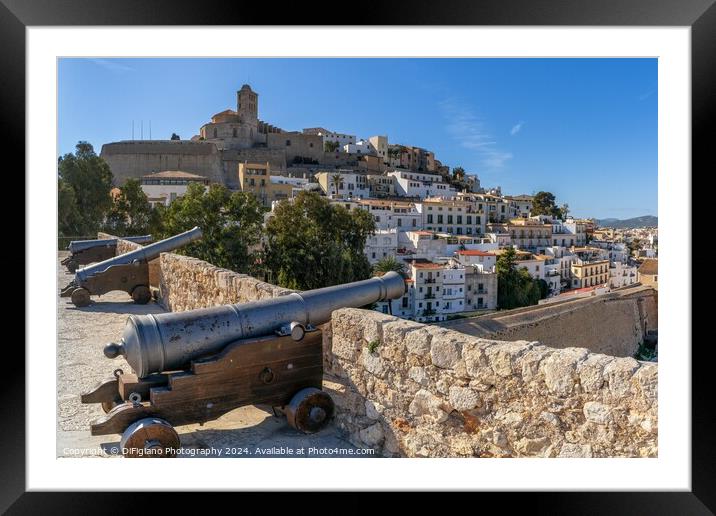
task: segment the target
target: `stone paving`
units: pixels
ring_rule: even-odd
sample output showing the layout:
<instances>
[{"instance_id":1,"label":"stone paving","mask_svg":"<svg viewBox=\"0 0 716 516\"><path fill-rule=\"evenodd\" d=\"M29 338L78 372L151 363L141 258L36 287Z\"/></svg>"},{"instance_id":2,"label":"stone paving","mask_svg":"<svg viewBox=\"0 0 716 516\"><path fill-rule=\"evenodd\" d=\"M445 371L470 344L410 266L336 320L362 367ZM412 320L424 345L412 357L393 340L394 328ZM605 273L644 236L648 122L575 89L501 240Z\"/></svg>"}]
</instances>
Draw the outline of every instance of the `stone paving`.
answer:
<instances>
[{"instance_id":1,"label":"stone paving","mask_svg":"<svg viewBox=\"0 0 716 516\"><path fill-rule=\"evenodd\" d=\"M120 436L90 436L89 423L104 414L99 404L81 404L79 396L102 380L110 377L115 369L132 370L122 357L112 360L103 357L102 349L106 344L120 338L128 315L164 312L163 308L154 302L137 306L125 292L113 292L100 297L94 297L91 306L77 309L68 298L58 298L57 385L57 457L91 456L118 457L113 448L119 445ZM317 434L305 435L288 426L284 417L276 417L270 408L247 406L233 410L216 420L202 425L185 425L176 428L181 440L182 452L185 456L239 457L250 456L298 456L298 450L304 450L302 456L321 457L356 456L357 448L339 436L336 427L332 424ZM58 259L58 287L62 288L73 278L59 262L66 256L67 251L60 251Z\"/></svg>"}]
</instances>

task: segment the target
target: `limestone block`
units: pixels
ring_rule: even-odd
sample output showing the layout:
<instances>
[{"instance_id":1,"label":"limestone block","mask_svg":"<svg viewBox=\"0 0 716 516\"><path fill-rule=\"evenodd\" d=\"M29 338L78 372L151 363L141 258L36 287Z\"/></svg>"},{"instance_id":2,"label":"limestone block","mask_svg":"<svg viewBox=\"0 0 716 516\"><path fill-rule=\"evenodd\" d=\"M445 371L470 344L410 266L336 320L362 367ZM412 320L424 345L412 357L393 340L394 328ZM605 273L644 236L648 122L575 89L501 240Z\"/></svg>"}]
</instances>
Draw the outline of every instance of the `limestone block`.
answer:
<instances>
[{"instance_id":1,"label":"limestone block","mask_svg":"<svg viewBox=\"0 0 716 516\"><path fill-rule=\"evenodd\" d=\"M574 392L576 368L578 363L586 358L588 353L586 349L580 348L568 348L554 353L541 362L541 367L544 374L545 382L550 391L560 396L567 396Z\"/></svg>"},{"instance_id":2,"label":"limestone block","mask_svg":"<svg viewBox=\"0 0 716 516\"><path fill-rule=\"evenodd\" d=\"M586 419L591 422L602 425L608 424L612 419L611 407L598 402L586 402L584 405L583 412Z\"/></svg>"},{"instance_id":3,"label":"limestone block","mask_svg":"<svg viewBox=\"0 0 716 516\"><path fill-rule=\"evenodd\" d=\"M514 445L514 449L521 455L534 456L539 455L551 444L551 440L547 437L541 437L539 438L523 438L517 441Z\"/></svg>"},{"instance_id":4,"label":"limestone block","mask_svg":"<svg viewBox=\"0 0 716 516\"><path fill-rule=\"evenodd\" d=\"M430 351L430 346L432 335L425 329L423 328L418 330L409 332L405 335L404 344L408 354L420 355L421 356L428 354Z\"/></svg>"},{"instance_id":5,"label":"limestone block","mask_svg":"<svg viewBox=\"0 0 716 516\"><path fill-rule=\"evenodd\" d=\"M511 376L513 372L513 365L516 363L517 359L533 347L533 344L523 341L517 341L515 342L505 342L486 348L485 352L493 370L498 376L504 377Z\"/></svg>"},{"instance_id":6,"label":"limestone block","mask_svg":"<svg viewBox=\"0 0 716 516\"><path fill-rule=\"evenodd\" d=\"M419 367L411 367L408 373L409 378L420 385L427 386L430 382L430 381L423 367Z\"/></svg>"},{"instance_id":7,"label":"limestone block","mask_svg":"<svg viewBox=\"0 0 716 516\"><path fill-rule=\"evenodd\" d=\"M590 458L593 456L592 451L592 446L589 444L582 444L564 443L557 457L564 458Z\"/></svg>"},{"instance_id":8,"label":"limestone block","mask_svg":"<svg viewBox=\"0 0 716 516\"><path fill-rule=\"evenodd\" d=\"M445 369L452 369L458 362L461 358L462 343L456 337L453 332L446 332L442 334L433 335L431 342L430 354L432 363L437 367Z\"/></svg>"},{"instance_id":9,"label":"limestone block","mask_svg":"<svg viewBox=\"0 0 716 516\"><path fill-rule=\"evenodd\" d=\"M449 400L450 404L454 409L459 411L470 410L478 406L480 402L478 393L474 390L466 387L452 386L449 390Z\"/></svg>"},{"instance_id":10,"label":"limestone block","mask_svg":"<svg viewBox=\"0 0 716 516\"><path fill-rule=\"evenodd\" d=\"M603 373L604 369L614 358L606 355L598 354L590 354L584 361L579 364L577 370L582 388L584 392L590 393L599 391L602 387L604 383L604 377Z\"/></svg>"},{"instance_id":11,"label":"limestone block","mask_svg":"<svg viewBox=\"0 0 716 516\"><path fill-rule=\"evenodd\" d=\"M428 391L422 389L416 393L416 394L409 406L409 412L416 416L429 416L439 423L446 421L448 418L448 413L443 408L443 404L442 400Z\"/></svg>"},{"instance_id":12,"label":"limestone block","mask_svg":"<svg viewBox=\"0 0 716 516\"><path fill-rule=\"evenodd\" d=\"M634 375L633 379L637 382L638 389L643 397L651 401L655 401L658 396L658 365L655 363L642 363L642 364Z\"/></svg>"},{"instance_id":13,"label":"limestone block","mask_svg":"<svg viewBox=\"0 0 716 516\"><path fill-rule=\"evenodd\" d=\"M632 358L618 358L607 364L604 369L603 376L608 383L608 387L611 393L620 396L627 394L631 388L631 378L640 366L639 362Z\"/></svg>"},{"instance_id":14,"label":"limestone block","mask_svg":"<svg viewBox=\"0 0 716 516\"><path fill-rule=\"evenodd\" d=\"M366 428L359 431L359 437L362 442L371 447L376 446L382 443L384 439L384 434L382 426L380 422L377 422L372 425Z\"/></svg>"}]
</instances>

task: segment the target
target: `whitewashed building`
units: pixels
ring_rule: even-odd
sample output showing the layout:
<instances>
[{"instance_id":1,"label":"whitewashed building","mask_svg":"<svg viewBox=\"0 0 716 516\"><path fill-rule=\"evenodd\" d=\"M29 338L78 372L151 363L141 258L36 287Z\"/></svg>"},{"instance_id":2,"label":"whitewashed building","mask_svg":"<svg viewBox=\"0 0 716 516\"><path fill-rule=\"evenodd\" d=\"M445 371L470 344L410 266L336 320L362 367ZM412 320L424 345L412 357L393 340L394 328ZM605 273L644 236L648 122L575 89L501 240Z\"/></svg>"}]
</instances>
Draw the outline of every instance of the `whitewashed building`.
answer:
<instances>
[{"instance_id":1,"label":"whitewashed building","mask_svg":"<svg viewBox=\"0 0 716 516\"><path fill-rule=\"evenodd\" d=\"M430 174L401 169L388 172L387 175L395 178L395 190L397 195L402 196L424 199L430 197L435 197L454 198L457 194L454 188L447 183L444 183L442 176L435 174Z\"/></svg>"}]
</instances>

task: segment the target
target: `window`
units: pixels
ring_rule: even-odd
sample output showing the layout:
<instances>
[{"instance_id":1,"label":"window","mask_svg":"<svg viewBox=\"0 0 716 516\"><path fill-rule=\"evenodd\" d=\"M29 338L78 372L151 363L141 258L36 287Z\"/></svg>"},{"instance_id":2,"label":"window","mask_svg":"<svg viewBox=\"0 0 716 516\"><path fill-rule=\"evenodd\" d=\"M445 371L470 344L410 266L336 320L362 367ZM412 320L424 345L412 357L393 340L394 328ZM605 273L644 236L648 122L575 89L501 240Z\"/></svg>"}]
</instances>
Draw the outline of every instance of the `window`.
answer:
<instances>
[{"instance_id":1,"label":"window","mask_svg":"<svg viewBox=\"0 0 716 516\"><path fill-rule=\"evenodd\" d=\"M310 149L311 148L313 148L313 144L311 141L309 144Z\"/></svg>"},{"instance_id":2,"label":"window","mask_svg":"<svg viewBox=\"0 0 716 516\"><path fill-rule=\"evenodd\" d=\"M438 224L442 224L443 222L443 215L441 214L440 213L437 217L437 222Z\"/></svg>"},{"instance_id":3,"label":"window","mask_svg":"<svg viewBox=\"0 0 716 516\"><path fill-rule=\"evenodd\" d=\"M427 221L429 224L433 223L433 216L432 214L428 214L427 217Z\"/></svg>"},{"instance_id":4,"label":"window","mask_svg":"<svg viewBox=\"0 0 716 516\"><path fill-rule=\"evenodd\" d=\"M417 223L417 219L415 218L413 218L412 221L412 226L415 227L416 227Z\"/></svg>"},{"instance_id":5,"label":"window","mask_svg":"<svg viewBox=\"0 0 716 516\"><path fill-rule=\"evenodd\" d=\"M216 128L214 128L213 131L213 137L216 138L217 138L218 132Z\"/></svg>"},{"instance_id":6,"label":"window","mask_svg":"<svg viewBox=\"0 0 716 516\"><path fill-rule=\"evenodd\" d=\"M237 136L237 129L235 128L234 127L232 133L234 138L238 137Z\"/></svg>"},{"instance_id":7,"label":"window","mask_svg":"<svg viewBox=\"0 0 716 516\"><path fill-rule=\"evenodd\" d=\"M286 140L286 146L291 146L291 140Z\"/></svg>"},{"instance_id":8,"label":"window","mask_svg":"<svg viewBox=\"0 0 716 516\"><path fill-rule=\"evenodd\" d=\"M448 215L447 218L447 223L449 224L453 224L453 217L452 215Z\"/></svg>"},{"instance_id":9,"label":"window","mask_svg":"<svg viewBox=\"0 0 716 516\"><path fill-rule=\"evenodd\" d=\"M397 226L400 227L402 226L402 219L398 218L397 221Z\"/></svg>"}]
</instances>

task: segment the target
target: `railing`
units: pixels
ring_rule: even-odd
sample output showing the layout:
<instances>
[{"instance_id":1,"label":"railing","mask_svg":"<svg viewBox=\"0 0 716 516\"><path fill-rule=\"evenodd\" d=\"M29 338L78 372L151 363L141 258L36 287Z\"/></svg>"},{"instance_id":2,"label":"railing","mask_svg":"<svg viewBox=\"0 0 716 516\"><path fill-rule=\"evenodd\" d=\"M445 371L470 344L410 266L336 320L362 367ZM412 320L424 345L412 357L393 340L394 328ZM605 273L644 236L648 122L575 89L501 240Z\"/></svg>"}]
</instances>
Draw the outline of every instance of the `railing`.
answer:
<instances>
[{"instance_id":1,"label":"railing","mask_svg":"<svg viewBox=\"0 0 716 516\"><path fill-rule=\"evenodd\" d=\"M435 299L435 294L431 293L429 293L424 296L424 299Z\"/></svg>"},{"instance_id":2,"label":"railing","mask_svg":"<svg viewBox=\"0 0 716 516\"><path fill-rule=\"evenodd\" d=\"M431 284L436 282L436 278L426 278L425 281L425 283L427 283Z\"/></svg>"}]
</instances>

